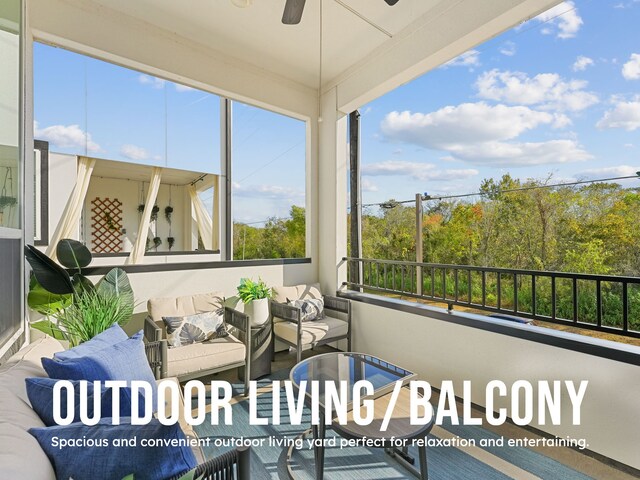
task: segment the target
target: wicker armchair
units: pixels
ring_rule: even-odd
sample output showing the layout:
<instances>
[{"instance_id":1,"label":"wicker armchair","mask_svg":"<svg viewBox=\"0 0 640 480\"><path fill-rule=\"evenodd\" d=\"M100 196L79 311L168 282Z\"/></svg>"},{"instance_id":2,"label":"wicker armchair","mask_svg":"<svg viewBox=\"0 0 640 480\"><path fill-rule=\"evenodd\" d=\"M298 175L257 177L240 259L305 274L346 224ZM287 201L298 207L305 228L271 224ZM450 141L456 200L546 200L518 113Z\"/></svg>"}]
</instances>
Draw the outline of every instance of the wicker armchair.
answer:
<instances>
[{"instance_id":1,"label":"wicker armchair","mask_svg":"<svg viewBox=\"0 0 640 480\"><path fill-rule=\"evenodd\" d=\"M350 300L343 298L321 294L318 285L300 285L292 287L278 287L274 288L276 298L270 301L270 315L273 327L274 338L295 349L297 362L300 362L303 349L335 342L342 339L347 339L347 350L351 351L351 305ZM308 322L301 321L301 309L285 302L289 300L307 299L306 298L323 298L326 318Z\"/></svg>"},{"instance_id":2,"label":"wicker armchair","mask_svg":"<svg viewBox=\"0 0 640 480\"><path fill-rule=\"evenodd\" d=\"M212 293L172 299L157 299L149 300L149 315L145 319L144 330L147 358L157 378L175 377L183 381L239 367L245 367L244 395L248 395L248 390L251 359L251 336L250 320L248 316L229 307L224 307L224 318L226 323L243 333L244 342L232 335L203 343L184 346L168 349L165 330L161 320L163 316L176 316L189 315L213 310L211 302L220 297Z\"/></svg>"}]
</instances>

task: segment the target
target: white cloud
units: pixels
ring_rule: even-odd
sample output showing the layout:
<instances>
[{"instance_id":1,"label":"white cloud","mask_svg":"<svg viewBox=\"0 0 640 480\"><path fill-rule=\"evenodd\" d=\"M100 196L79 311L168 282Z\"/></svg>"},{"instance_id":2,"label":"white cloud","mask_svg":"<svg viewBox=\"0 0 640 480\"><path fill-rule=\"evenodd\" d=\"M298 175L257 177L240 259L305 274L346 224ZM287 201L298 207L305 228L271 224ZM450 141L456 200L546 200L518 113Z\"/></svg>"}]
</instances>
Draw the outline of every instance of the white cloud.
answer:
<instances>
[{"instance_id":1,"label":"white cloud","mask_svg":"<svg viewBox=\"0 0 640 480\"><path fill-rule=\"evenodd\" d=\"M275 200L285 200L293 202L304 200L305 196L305 192L296 188L262 184L263 185L258 185L244 186L238 183L233 183L233 194L241 197L264 198Z\"/></svg>"},{"instance_id":2,"label":"white cloud","mask_svg":"<svg viewBox=\"0 0 640 480\"><path fill-rule=\"evenodd\" d=\"M579 55L576 60L572 66L573 71L582 71L586 70L587 67L592 66L594 65L594 61L590 58L585 56Z\"/></svg>"},{"instance_id":3,"label":"white cloud","mask_svg":"<svg viewBox=\"0 0 640 480\"><path fill-rule=\"evenodd\" d=\"M622 72L623 77L627 80L636 80L640 79L640 54L632 53L628 62L623 65Z\"/></svg>"},{"instance_id":4,"label":"white cloud","mask_svg":"<svg viewBox=\"0 0 640 480\"><path fill-rule=\"evenodd\" d=\"M489 105L483 102L478 103L466 103L456 106L447 106L429 114L393 111L387 115L381 125L382 133L390 140L414 144L433 149L447 150L453 145L461 143L469 144L492 141L512 139L527 131L542 125L566 124L565 116L536 111L524 106Z\"/></svg>"},{"instance_id":5,"label":"white cloud","mask_svg":"<svg viewBox=\"0 0 640 480\"><path fill-rule=\"evenodd\" d=\"M473 68L481 65L480 58L480 52L477 50L470 50L462 54L443 64L443 67L454 67L459 66L464 67L468 67L472 70Z\"/></svg>"},{"instance_id":6,"label":"white cloud","mask_svg":"<svg viewBox=\"0 0 640 480\"><path fill-rule=\"evenodd\" d=\"M533 110L524 106L489 105L482 102L449 106L427 114L406 112L390 112L381 123L381 130L387 139L421 146L426 148L448 152L450 160L460 160L475 164L510 165L516 166L561 163L586 160L592 157L573 139L566 139L541 142L507 142L534 128L545 125L555 127L566 125L569 121L566 116ZM366 166L368 175L397 174L408 174L417 175L416 170L411 170L415 165L410 162L383 162L374 166Z\"/></svg>"},{"instance_id":7,"label":"white cloud","mask_svg":"<svg viewBox=\"0 0 640 480\"><path fill-rule=\"evenodd\" d=\"M371 181L365 178L364 177L361 181L361 190L365 192L377 192L379 189L377 185Z\"/></svg>"},{"instance_id":8,"label":"white cloud","mask_svg":"<svg viewBox=\"0 0 640 480\"><path fill-rule=\"evenodd\" d=\"M573 1L565 1L535 17L540 22L545 23L545 26L541 29L541 33L549 35L555 33L558 39L566 39L575 37L583 24L584 23L578 12Z\"/></svg>"},{"instance_id":9,"label":"white cloud","mask_svg":"<svg viewBox=\"0 0 640 480\"><path fill-rule=\"evenodd\" d=\"M140 74L138 78L139 83L153 87L151 88L159 89L163 88L166 82L165 80L156 77L152 77L148 75Z\"/></svg>"},{"instance_id":10,"label":"white cloud","mask_svg":"<svg viewBox=\"0 0 640 480\"><path fill-rule=\"evenodd\" d=\"M473 145L460 145L450 150L453 156L459 159L481 165L528 166L535 165L566 163L584 161L594 158L574 140L563 139L543 142L489 142Z\"/></svg>"},{"instance_id":11,"label":"white cloud","mask_svg":"<svg viewBox=\"0 0 640 480\"><path fill-rule=\"evenodd\" d=\"M507 41L500 47L499 52L503 55L508 56L510 57L515 55L516 53L516 45L515 43L511 41Z\"/></svg>"},{"instance_id":12,"label":"white cloud","mask_svg":"<svg viewBox=\"0 0 640 480\"><path fill-rule=\"evenodd\" d=\"M40 129L38 123L34 121L34 138L46 141L59 148L80 148L84 150L85 146L88 152L96 152L101 150L100 145L93 141L91 135L85 132L77 125L55 125Z\"/></svg>"},{"instance_id":13,"label":"white cloud","mask_svg":"<svg viewBox=\"0 0 640 480\"><path fill-rule=\"evenodd\" d=\"M483 73L478 78L475 85L481 98L521 105L535 105L543 109L579 111L589 107L598 102L598 97L593 93L584 90L588 84L585 80L563 80L558 74L552 73L539 74L531 78L522 72L501 71L495 69Z\"/></svg>"},{"instance_id":14,"label":"white cloud","mask_svg":"<svg viewBox=\"0 0 640 480\"><path fill-rule=\"evenodd\" d=\"M464 179L473 177L479 174L479 171L475 169L442 169L433 164L416 162L400 161L391 160L365 165L362 168L362 176L409 176L415 179L420 180L447 181Z\"/></svg>"},{"instance_id":15,"label":"white cloud","mask_svg":"<svg viewBox=\"0 0 640 480\"><path fill-rule=\"evenodd\" d=\"M596 125L598 129L613 128L621 128L630 131L634 131L640 128L640 99L637 98L635 101L618 101L611 110L606 111L602 118L598 121Z\"/></svg>"},{"instance_id":16,"label":"white cloud","mask_svg":"<svg viewBox=\"0 0 640 480\"><path fill-rule=\"evenodd\" d=\"M636 172L640 171L640 166L635 167L627 165L619 165L617 166L606 167L600 168L588 169L582 172L581 171L581 176L590 179L594 179L606 177L612 177L635 176Z\"/></svg>"},{"instance_id":17,"label":"white cloud","mask_svg":"<svg viewBox=\"0 0 640 480\"><path fill-rule=\"evenodd\" d=\"M613 8L618 9L622 9L631 8L635 5L639 3L640 3L640 0L631 0L628 2L620 2L616 4L615 4Z\"/></svg>"},{"instance_id":18,"label":"white cloud","mask_svg":"<svg viewBox=\"0 0 640 480\"><path fill-rule=\"evenodd\" d=\"M148 152L143 148L130 144L126 144L121 146L120 153L121 155L131 160L144 160L150 157L149 156Z\"/></svg>"}]
</instances>

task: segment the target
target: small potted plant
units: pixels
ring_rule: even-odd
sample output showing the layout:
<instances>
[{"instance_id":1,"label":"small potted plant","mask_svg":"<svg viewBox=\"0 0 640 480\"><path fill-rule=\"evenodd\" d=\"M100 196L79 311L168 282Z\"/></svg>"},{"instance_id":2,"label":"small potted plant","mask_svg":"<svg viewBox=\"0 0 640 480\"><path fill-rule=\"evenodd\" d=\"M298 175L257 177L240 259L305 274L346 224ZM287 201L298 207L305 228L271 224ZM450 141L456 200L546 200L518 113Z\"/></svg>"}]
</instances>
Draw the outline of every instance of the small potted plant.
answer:
<instances>
[{"instance_id":1,"label":"small potted plant","mask_svg":"<svg viewBox=\"0 0 640 480\"><path fill-rule=\"evenodd\" d=\"M272 288L267 286L265 282L260 279L256 282L247 278L243 278L237 288L238 295L244 304L244 313L250 316L252 326L260 326L267 322L269 318L269 300L273 294Z\"/></svg>"}]
</instances>

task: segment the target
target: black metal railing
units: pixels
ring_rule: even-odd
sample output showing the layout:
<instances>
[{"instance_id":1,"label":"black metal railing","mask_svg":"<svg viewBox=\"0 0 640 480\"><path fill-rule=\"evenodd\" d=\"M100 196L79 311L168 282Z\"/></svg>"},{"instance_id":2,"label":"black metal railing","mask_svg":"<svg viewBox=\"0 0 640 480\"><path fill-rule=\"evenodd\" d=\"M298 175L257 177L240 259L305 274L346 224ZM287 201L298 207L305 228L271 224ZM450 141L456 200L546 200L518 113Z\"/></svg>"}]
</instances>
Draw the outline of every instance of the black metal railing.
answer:
<instances>
[{"instance_id":1,"label":"black metal railing","mask_svg":"<svg viewBox=\"0 0 640 480\"><path fill-rule=\"evenodd\" d=\"M348 280L345 284L348 288L410 297L447 304L450 310L456 305L499 314L507 314L530 319L572 326L626 336L640 338L640 277L630 277L484 267L356 258L343 258L348 265Z\"/></svg>"}]
</instances>

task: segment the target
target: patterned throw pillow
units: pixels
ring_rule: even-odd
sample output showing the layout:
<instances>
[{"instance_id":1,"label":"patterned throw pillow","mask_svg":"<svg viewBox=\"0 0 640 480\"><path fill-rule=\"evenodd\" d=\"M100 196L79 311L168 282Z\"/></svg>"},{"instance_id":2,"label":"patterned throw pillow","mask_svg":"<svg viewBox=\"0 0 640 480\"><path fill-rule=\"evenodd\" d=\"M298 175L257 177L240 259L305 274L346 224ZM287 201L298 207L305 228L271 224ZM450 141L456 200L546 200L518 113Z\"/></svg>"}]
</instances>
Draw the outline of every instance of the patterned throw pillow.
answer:
<instances>
[{"instance_id":1,"label":"patterned throw pillow","mask_svg":"<svg viewBox=\"0 0 640 480\"><path fill-rule=\"evenodd\" d=\"M320 320L325 318L324 307L324 302L322 298L317 299L311 299L291 300L287 299L287 303L290 305L301 309L301 321L304 322Z\"/></svg>"},{"instance_id":2,"label":"patterned throw pillow","mask_svg":"<svg viewBox=\"0 0 640 480\"><path fill-rule=\"evenodd\" d=\"M162 317L167 329L168 344L170 348L204 342L218 338L229 336L222 312L216 311L214 312L207 312L180 317Z\"/></svg>"}]
</instances>

